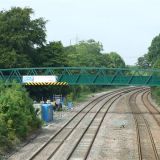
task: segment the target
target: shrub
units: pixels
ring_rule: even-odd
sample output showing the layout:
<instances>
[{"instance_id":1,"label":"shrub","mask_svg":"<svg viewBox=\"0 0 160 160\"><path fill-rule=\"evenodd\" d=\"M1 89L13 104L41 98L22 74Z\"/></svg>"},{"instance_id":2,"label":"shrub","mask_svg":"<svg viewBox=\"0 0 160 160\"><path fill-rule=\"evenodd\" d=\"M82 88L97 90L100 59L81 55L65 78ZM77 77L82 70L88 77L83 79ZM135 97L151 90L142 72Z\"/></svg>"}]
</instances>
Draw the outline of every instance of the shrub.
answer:
<instances>
[{"instance_id":1,"label":"shrub","mask_svg":"<svg viewBox=\"0 0 160 160\"><path fill-rule=\"evenodd\" d=\"M11 86L4 86L1 82L0 85L0 147L1 145L0 151L9 149L16 144L22 140L26 138L29 133L40 126L40 121L36 116L33 106L33 102L26 91L21 85L14 82Z\"/></svg>"},{"instance_id":2,"label":"shrub","mask_svg":"<svg viewBox=\"0 0 160 160\"><path fill-rule=\"evenodd\" d=\"M156 100L156 101L160 106L160 87L151 87L151 92L152 98Z\"/></svg>"}]
</instances>

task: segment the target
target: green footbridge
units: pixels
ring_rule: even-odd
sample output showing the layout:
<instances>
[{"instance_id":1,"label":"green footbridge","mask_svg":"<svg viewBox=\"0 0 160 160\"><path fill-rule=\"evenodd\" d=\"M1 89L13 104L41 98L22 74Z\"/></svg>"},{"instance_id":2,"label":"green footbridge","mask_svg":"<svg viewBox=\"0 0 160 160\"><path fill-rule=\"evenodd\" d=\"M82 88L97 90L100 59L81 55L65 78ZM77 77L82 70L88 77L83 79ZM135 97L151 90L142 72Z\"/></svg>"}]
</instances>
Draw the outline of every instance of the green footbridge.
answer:
<instances>
[{"instance_id":1,"label":"green footbridge","mask_svg":"<svg viewBox=\"0 0 160 160\"><path fill-rule=\"evenodd\" d=\"M58 77L58 82L65 82L69 85L124 85L145 86L160 86L160 69L139 69L117 68L106 68L84 67L49 67L51 68L45 67L47 68L20 68L4 69L0 69L0 80L5 82L5 84L10 84L15 79L18 83L22 83L22 77L25 76L54 75Z\"/></svg>"}]
</instances>

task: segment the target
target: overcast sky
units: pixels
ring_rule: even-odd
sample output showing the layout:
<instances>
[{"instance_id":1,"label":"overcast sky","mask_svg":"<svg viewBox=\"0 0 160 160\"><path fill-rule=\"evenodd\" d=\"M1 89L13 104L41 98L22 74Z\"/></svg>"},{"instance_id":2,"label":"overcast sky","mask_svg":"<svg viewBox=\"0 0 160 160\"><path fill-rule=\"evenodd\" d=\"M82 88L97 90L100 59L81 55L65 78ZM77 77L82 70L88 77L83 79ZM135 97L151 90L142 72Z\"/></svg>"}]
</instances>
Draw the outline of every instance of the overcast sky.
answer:
<instances>
[{"instance_id":1,"label":"overcast sky","mask_svg":"<svg viewBox=\"0 0 160 160\"><path fill-rule=\"evenodd\" d=\"M18 6L23 7L27 6L32 8L35 12L34 18L40 17L44 17L48 22L46 26L47 32L47 41L57 41L61 40L65 46L70 45L70 41L73 45L77 41L91 39L102 42L104 48L104 52L108 52L115 51L120 54L127 64L135 64L138 57L146 53L150 45L153 38L160 33L160 0L0 0L0 10L4 9L5 10L9 9L14 6Z\"/></svg>"}]
</instances>

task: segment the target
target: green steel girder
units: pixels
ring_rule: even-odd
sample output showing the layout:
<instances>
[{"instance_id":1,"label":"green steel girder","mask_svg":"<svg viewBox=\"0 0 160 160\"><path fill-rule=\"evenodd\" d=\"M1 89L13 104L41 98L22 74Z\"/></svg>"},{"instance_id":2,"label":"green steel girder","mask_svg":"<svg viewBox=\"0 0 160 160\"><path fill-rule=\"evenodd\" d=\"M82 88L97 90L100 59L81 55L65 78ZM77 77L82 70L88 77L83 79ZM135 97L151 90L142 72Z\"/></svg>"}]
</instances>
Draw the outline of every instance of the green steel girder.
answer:
<instances>
[{"instance_id":1,"label":"green steel girder","mask_svg":"<svg viewBox=\"0 0 160 160\"><path fill-rule=\"evenodd\" d=\"M86 85L134 85L139 86L137 85L152 86L160 86L160 69L140 69L136 68L132 69L128 68L107 68L85 67L47 67L45 68L20 68L4 69L0 69L0 80L6 82L4 83L9 84L14 80L18 82L18 83L22 83L22 76L27 75L54 75L58 76L58 81L61 82L66 82L70 85L77 85L81 84Z\"/></svg>"}]
</instances>

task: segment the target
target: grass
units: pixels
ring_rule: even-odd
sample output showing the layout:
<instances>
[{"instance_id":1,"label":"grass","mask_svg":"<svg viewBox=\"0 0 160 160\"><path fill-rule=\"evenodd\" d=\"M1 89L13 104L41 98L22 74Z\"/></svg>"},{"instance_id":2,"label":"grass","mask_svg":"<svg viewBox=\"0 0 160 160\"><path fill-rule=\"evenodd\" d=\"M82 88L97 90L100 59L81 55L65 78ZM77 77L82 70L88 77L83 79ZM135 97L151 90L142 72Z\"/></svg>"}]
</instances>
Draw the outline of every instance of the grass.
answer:
<instances>
[{"instance_id":1,"label":"grass","mask_svg":"<svg viewBox=\"0 0 160 160\"><path fill-rule=\"evenodd\" d=\"M83 102L87 100L91 94L91 92L82 92L78 98L74 101L74 103L78 103Z\"/></svg>"},{"instance_id":2,"label":"grass","mask_svg":"<svg viewBox=\"0 0 160 160\"><path fill-rule=\"evenodd\" d=\"M78 103L87 101L88 98L94 94L102 92L104 92L114 89L118 88L117 89L121 87L115 86L109 86L107 87L101 88L99 89L95 92L88 91L82 92L81 92L79 97L78 97L72 102L76 105Z\"/></svg>"},{"instance_id":3,"label":"grass","mask_svg":"<svg viewBox=\"0 0 160 160\"><path fill-rule=\"evenodd\" d=\"M151 87L151 95L154 100L155 100L158 105L160 105L160 87Z\"/></svg>"}]
</instances>

